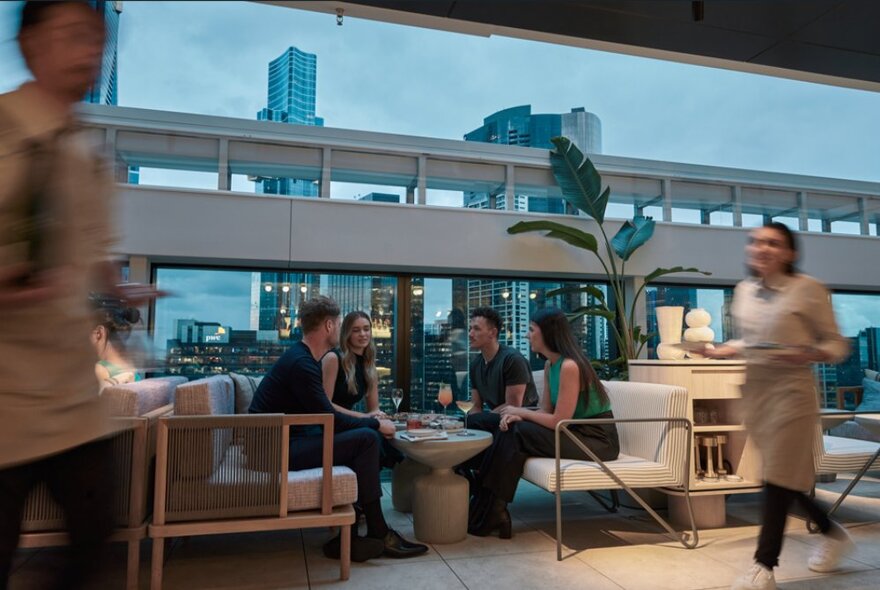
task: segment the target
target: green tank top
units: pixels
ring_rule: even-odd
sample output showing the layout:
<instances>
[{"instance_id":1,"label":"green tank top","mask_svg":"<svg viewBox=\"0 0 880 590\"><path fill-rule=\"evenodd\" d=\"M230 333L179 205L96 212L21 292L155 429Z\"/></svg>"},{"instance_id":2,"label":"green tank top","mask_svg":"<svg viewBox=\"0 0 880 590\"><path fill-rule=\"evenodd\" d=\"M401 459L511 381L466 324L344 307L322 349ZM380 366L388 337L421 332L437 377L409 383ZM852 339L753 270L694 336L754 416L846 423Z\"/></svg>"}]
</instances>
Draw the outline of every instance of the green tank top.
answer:
<instances>
[{"instance_id":1,"label":"green tank top","mask_svg":"<svg viewBox=\"0 0 880 590\"><path fill-rule=\"evenodd\" d=\"M603 413L611 411L611 407L610 403L603 403L600 399L595 387L591 386L588 392L580 392L575 410L572 419L581 419L590 418ZM557 401L559 389L560 375L561 367L565 357L561 357L550 366L549 375L550 401L555 409Z\"/></svg>"},{"instance_id":2,"label":"green tank top","mask_svg":"<svg viewBox=\"0 0 880 590\"><path fill-rule=\"evenodd\" d=\"M130 372L134 373L134 380L135 382L143 380L143 376L137 371L116 365L105 360L99 360L98 364L106 368L110 377L113 378L120 374Z\"/></svg>"}]
</instances>

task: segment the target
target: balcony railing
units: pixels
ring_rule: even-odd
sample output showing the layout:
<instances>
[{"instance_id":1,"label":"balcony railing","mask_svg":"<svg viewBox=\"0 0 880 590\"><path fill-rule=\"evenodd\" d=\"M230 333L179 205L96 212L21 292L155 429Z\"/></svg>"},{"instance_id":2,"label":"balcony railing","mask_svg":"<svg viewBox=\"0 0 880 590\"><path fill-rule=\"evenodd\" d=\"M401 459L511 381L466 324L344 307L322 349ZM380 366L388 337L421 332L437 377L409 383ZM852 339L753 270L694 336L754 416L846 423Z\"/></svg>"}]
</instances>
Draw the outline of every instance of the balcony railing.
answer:
<instances>
[{"instance_id":1,"label":"balcony railing","mask_svg":"<svg viewBox=\"0 0 880 590\"><path fill-rule=\"evenodd\" d=\"M118 180L125 183L130 166L217 174L216 190L231 191L236 174L252 180L293 178L313 184L318 198L335 198L335 183L390 187L405 205L435 205L432 195L458 196L488 208L527 210L541 198L545 203L562 198L551 173L547 150L460 141L127 108L85 105L81 106L87 125L108 145L119 166ZM590 155L612 190L608 217L628 217L634 213L649 214L662 221L738 227L754 226L775 218L803 231L869 235L880 235L880 183L847 180L600 155Z\"/></svg>"}]
</instances>

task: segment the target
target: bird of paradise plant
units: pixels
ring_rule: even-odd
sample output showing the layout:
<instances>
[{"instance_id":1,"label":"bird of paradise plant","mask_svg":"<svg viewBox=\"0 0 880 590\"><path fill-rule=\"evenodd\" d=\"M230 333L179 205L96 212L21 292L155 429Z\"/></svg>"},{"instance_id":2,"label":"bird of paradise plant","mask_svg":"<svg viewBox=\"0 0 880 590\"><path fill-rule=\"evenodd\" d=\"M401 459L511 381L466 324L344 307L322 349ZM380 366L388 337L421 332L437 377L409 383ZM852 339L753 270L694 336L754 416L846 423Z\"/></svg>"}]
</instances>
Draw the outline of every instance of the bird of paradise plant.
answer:
<instances>
[{"instance_id":1,"label":"bird of paradise plant","mask_svg":"<svg viewBox=\"0 0 880 590\"><path fill-rule=\"evenodd\" d=\"M606 319L621 356L607 363L616 368L611 374L625 371L626 360L638 358L644 346L654 334L643 332L642 327L635 323L635 314L640 297L649 283L662 276L678 273L712 274L698 269L679 266L656 269L645 276L642 284L628 301L625 287L626 265L635 252L651 238L655 229L655 221L650 217L638 215L626 221L611 239L605 231L605 214L611 192L610 187L602 188L602 179L592 162L567 137L556 137L551 140L555 147L550 153L552 171L565 200L597 222L601 241L595 235L562 223L548 220L520 222L508 228L508 233L546 232L547 237L559 240L594 254L607 276L609 297L600 289L591 285L563 288L548 292L548 296L576 293L590 294L598 303L573 310L569 315L571 322L585 316L598 316Z\"/></svg>"}]
</instances>

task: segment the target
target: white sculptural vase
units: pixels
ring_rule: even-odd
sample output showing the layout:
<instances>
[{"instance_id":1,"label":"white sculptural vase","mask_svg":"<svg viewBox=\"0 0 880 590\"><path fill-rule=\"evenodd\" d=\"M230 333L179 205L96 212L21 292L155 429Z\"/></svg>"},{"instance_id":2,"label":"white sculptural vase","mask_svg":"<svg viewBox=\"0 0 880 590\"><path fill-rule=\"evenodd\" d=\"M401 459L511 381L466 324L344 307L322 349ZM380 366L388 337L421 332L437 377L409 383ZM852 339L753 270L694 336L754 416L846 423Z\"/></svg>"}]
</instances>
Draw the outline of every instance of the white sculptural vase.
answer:
<instances>
[{"instance_id":1,"label":"white sculptural vase","mask_svg":"<svg viewBox=\"0 0 880 590\"><path fill-rule=\"evenodd\" d=\"M673 345L681 342L682 332L682 324L684 312L684 308L680 306L659 306L655 309L657 319L658 331L660 338L660 343L657 348L657 355L660 360L682 360L685 356L685 352L681 349Z\"/></svg>"},{"instance_id":2,"label":"white sculptural vase","mask_svg":"<svg viewBox=\"0 0 880 590\"><path fill-rule=\"evenodd\" d=\"M704 342L711 347L715 337L714 331L709 327L711 323L711 316L705 309L699 308L694 308L685 317L685 322L688 327L684 332L684 341L695 343ZM686 354L689 358L700 359L705 358L700 353L690 352Z\"/></svg>"}]
</instances>

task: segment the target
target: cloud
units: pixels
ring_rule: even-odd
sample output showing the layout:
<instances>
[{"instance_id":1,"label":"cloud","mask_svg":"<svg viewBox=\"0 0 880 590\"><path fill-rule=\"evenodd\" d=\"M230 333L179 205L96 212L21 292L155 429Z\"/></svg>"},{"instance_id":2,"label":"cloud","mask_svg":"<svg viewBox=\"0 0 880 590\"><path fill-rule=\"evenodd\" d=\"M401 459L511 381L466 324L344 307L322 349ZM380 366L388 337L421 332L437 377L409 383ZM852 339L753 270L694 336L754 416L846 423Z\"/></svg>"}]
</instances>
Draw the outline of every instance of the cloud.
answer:
<instances>
[{"instance_id":1,"label":"cloud","mask_svg":"<svg viewBox=\"0 0 880 590\"><path fill-rule=\"evenodd\" d=\"M486 115L517 104L532 104L534 112L565 112L580 105L602 118L604 153L633 157L864 180L880 181L880 94L500 37L485 38L347 18L343 27L336 26L333 15L247 2L127 2L121 19L119 55L120 105L253 119L266 102L268 63L291 45L318 55L317 112L333 127L456 139L480 125ZM156 324L158 331L172 330L174 318L189 317L247 327L250 272L161 272L164 286L183 295L159 304ZM14 38L19 3L0 2L0 91L10 90L27 78ZM848 333L880 320L866 305L839 306L834 302ZM212 181L185 175L167 181L182 184ZM431 308L449 308L449 300L431 296Z\"/></svg>"}]
</instances>

